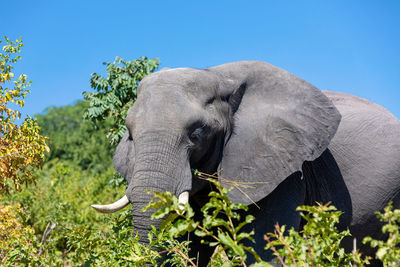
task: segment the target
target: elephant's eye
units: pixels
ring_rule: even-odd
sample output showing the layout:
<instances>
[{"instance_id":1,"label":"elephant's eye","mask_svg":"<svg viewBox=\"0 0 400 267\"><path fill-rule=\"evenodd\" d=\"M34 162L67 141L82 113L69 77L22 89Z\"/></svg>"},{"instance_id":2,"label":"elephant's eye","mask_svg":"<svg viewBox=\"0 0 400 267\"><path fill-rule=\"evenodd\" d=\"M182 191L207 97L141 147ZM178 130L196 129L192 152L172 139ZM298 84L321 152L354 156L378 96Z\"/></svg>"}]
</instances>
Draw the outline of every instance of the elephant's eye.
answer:
<instances>
[{"instance_id":1,"label":"elephant's eye","mask_svg":"<svg viewBox=\"0 0 400 267\"><path fill-rule=\"evenodd\" d=\"M199 128L198 128L193 131L190 135L190 140L194 143L195 143L199 142L203 134L203 127Z\"/></svg>"}]
</instances>

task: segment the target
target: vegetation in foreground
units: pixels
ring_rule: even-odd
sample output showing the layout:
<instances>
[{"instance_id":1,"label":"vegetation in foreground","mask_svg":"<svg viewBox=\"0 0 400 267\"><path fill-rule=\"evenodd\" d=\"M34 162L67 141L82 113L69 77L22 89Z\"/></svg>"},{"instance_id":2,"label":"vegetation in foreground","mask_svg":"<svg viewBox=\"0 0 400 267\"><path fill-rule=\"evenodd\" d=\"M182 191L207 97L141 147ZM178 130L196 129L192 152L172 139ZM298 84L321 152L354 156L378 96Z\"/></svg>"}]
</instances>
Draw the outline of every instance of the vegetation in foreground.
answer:
<instances>
[{"instance_id":1,"label":"vegetation in foreground","mask_svg":"<svg viewBox=\"0 0 400 267\"><path fill-rule=\"evenodd\" d=\"M5 265L23 265L32 264L45 266L50 265L127 265L144 266L148 264L157 265L162 256L168 254L168 260L162 260L163 265L169 262L179 266L196 266L196 260L188 256L188 241L179 242L177 238L190 232L201 237L210 237L207 244L218 251L211 259L212 266L246 266L245 260L251 253L258 262L251 266L271 266L261 260L251 247L247 247L240 242L245 239L252 239L253 232L248 233L241 231L242 227L253 220L250 214L241 219L239 211L248 209L245 205L231 203L227 196L229 190L221 187L215 179L209 179L218 189L210 194L209 202L202 207L203 221L195 221L193 211L189 204L181 205L175 196L168 192L156 193L146 209L155 209L154 218L166 218L159 230L154 229L148 236L149 245L138 244L139 237L134 235L129 210L110 216L98 215L87 209L88 201L84 204L63 200L56 202L46 210L42 210L42 203L50 203L46 197L41 202L42 196L22 192L17 199L33 200L26 210L17 205L2 206L0 210L2 215L0 231L1 263ZM341 213L327 203L326 205L302 206L298 208L306 222L302 231L297 232L292 229L286 230L284 226L277 225L274 233L265 233L265 249L271 249L276 258L283 266L364 266L369 260L357 251L346 253L339 245L343 238L350 235L348 230L340 232L335 227ZM383 241L366 238L363 242L369 242L379 249L376 256L387 266L396 266L400 259L398 249L400 239L399 235L400 213L389 205L379 217L386 223L382 230L390 234L387 240ZM86 196L95 200L96 191L106 187L100 183L91 183ZM50 190L45 195L49 198L60 198L60 192ZM66 175L65 166L58 170ZM66 192L74 192L73 188L65 188ZM35 228L43 229L35 236ZM70 176L75 176L80 172L75 170ZM42 224L30 226L36 220ZM75 187L82 177L77 176ZM65 199L75 197L73 193ZM55 186L59 189L66 185L64 180L64 186Z\"/></svg>"}]
</instances>

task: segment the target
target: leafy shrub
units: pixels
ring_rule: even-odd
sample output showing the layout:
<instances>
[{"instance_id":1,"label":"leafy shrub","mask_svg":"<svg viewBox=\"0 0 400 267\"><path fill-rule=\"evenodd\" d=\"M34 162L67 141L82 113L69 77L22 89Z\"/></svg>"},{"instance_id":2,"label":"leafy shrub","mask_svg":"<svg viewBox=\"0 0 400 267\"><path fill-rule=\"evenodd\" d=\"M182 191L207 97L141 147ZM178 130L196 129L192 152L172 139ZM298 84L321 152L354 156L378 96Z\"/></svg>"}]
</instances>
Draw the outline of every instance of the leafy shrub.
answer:
<instances>
[{"instance_id":1,"label":"leafy shrub","mask_svg":"<svg viewBox=\"0 0 400 267\"><path fill-rule=\"evenodd\" d=\"M244 264L247 257L246 251L252 253L258 261L262 261L255 252L253 248L244 246L241 241L245 239L253 240L252 236L254 232L249 233L241 232L242 227L247 224L252 222L255 218L251 215L247 215L244 221L236 225L233 221L240 221L239 210L247 211L248 207L243 204L232 203L229 199L227 195L230 190L222 187L217 180L211 179L207 179L216 186L216 191L211 192L209 202L204 205L201 210L203 214L204 218L201 223L193 220L194 213L188 202L185 205L179 204L177 197L168 192L164 193L156 192L150 203L145 209L153 208L158 210L153 214L152 218L162 218L168 216L163 222L160 227L160 231L166 232L169 240L183 235L188 232L192 232L199 237L209 237L214 241L210 242L205 239L203 241L211 247L219 247L224 251L228 258L231 266L240 266Z\"/></svg>"},{"instance_id":2,"label":"leafy shrub","mask_svg":"<svg viewBox=\"0 0 400 267\"><path fill-rule=\"evenodd\" d=\"M400 235L399 231L400 221L400 209L393 210L392 202L390 202L388 206L384 208L384 213L377 212L377 216L380 220L386 224L382 227L382 233L387 234L388 238L386 241L376 240L370 237L364 237L363 244L370 243L372 248L378 248L376 254L376 258L383 262L383 266L399 266L400 262Z\"/></svg>"},{"instance_id":3,"label":"leafy shrub","mask_svg":"<svg viewBox=\"0 0 400 267\"><path fill-rule=\"evenodd\" d=\"M102 173L97 173L90 170L82 170L82 168L69 161L61 161L56 159L47 163L37 174L40 178L35 185L30 187L30 190L25 190L21 192L14 192L10 195L4 197L3 202L11 204L14 203L20 203L25 209L23 223L32 227L38 239L41 239L45 230L47 225L57 223L57 225L49 234L48 238L45 242L43 254L52 262L71 263L76 263L79 258L75 253L76 246L68 245L72 238L76 238L71 234L86 230L85 234L92 233L96 231L100 233L107 232L111 220L115 218L117 214L107 217L94 211L89 205L101 202L111 202L120 195L124 193L124 186L114 187L108 185L109 179L115 173L111 165Z\"/></svg>"},{"instance_id":4,"label":"leafy shrub","mask_svg":"<svg viewBox=\"0 0 400 267\"><path fill-rule=\"evenodd\" d=\"M193 211L189 204L179 204L178 198L169 192L156 193L146 209L156 208L153 218L166 218L159 229L154 228L147 237L149 244L145 245L138 243L139 237L134 234L130 210L118 214L103 216L87 209L98 194L114 198L111 186L107 185L107 175L101 176L86 184L85 194L80 195L81 186L79 182L86 173L81 170L68 166L61 162L52 163L57 166L42 170L45 184L53 184L53 188L45 188L39 183L40 190L34 194L24 192L18 193L23 204L32 203L20 217L20 226L11 226L21 230L27 222L34 221L37 237L33 236L33 231L30 227L18 232L17 246L10 250L13 255L20 255L22 247L31 256L20 259L12 258L12 264L29 260L41 265L80 265L117 266L126 265L145 266L146 264L157 265L163 254L169 254L168 260L162 260L162 264L173 263L177 266L196 266L196 260L188 257L188 241L179 242L176 238L190 232L204 238L208 245L214 247L217 251L211 258L212 266L245 266L247 252L253 254L258 262L251 266L271 266L259 258L251 247L247 247L240 242L245 239L252 239L253 232L247 233L242 231L242 227L253 220L250 214L241 220L239 211L248 209L243 205L231 203L227 196L229 190L221 187L217 181L211 180L217 190L210 193L210 200L201 210L204 216L203 221L195 221ZM284 226L277 226L275 232L266 234L266 249L271 249L283 266L337 266L352 265L362 266L368 261L356 251L347 254L339 245L340 241L351 233L347 231L338 232L336 227L340 214L333 206L327 205L303 206L298 208L306 222L302 231L297 232L292 229L286 231ZM385 222L389 222L384 228L393 233L386 242L377 241L377 247L384 247L386 258L381 258L387 266L394 266L398 259L397 240L394 236L398 235L398 210L392 211L390 207L385 209ZM41 246L38 242L44 231L45 224L58 222L43 246L43 254L39 257L37 253ZM42 198L51 206L46 210L40 210ZM24 232L26 237L20 237Z\"/></svg>"},{"instance_id":5,"label":"leafy shrub","mask_svg":"<svg viewBox=\"0 0 400 267\"><path fill-rule=\"evenodd\" d=\"M212 261L214 266L246 266L247 252L252 254L257 262L254 266L271 266L259 257L252 247L245 246L241 241L245 239L252 240L253 231L249 233L241 231L242 227L253 221L254 217L248 214L241 222L238 210L247 211L247 206L240 204L233 204L226 195L231 190L223 188L215 179L208 179L218 189L209 194L210 198L209 202L205 204L201 210L204 217L201 223L193 220L193 211L189 204L181 205L176 197L169 192L163 193L156 192L154 197L146 209L151 208L159 209L153 214L153 218L161 218L168 216L161 225L160 230L167 232L169 239L175 238L189 232L201 237L211 237L213 242L203 241L214 247L218 246L219 253L214 254ZM336 266L353 265L362 266L368 262L368 258L363 258L357 250L347 254L339 244L345 236L350 236L349 230L339 232L336 225L339 221L340 212L328 204L315 206L300 206L297 210L301 211L301 216L306 222L301 232L296 232L293 228L285 235L285 226L276 225L276 232L266 234L265 238L267 242L266 249L271 249L282 266ZM222 251L226 258L220 259Z\"/></svg>"},{"instance_id":6,"label":"leafy shrub","mask_svg":"<svg viewBox=\"0 0 400 267\"><path fill-rule=\"evenodd\" d=\"M357 251L350 253L346 253L340 244L344 237L351 235L349 230L339 232L336 226L342 213L333 206L328 204L324 205L319 204L316 206L299 206L297 209L306 223L300 232L295 231L292 227L285 236L285 226L275 225L275 232L266 234L265 238L268 243L265 249L272 249L279 262L284 266L343 266L347 265L356 266L362 266L368 262L368 258L362 258L361 254Z\"/></svg>"},{"instance_id":7,"label":"leafy shrub","mask_svg":"<svg viewBox=\"0 0 400 267\"><path fill-rule=\"evenodd\" d=\"M23 209L18 204L13 206L0 206L0 264L8 266L9 265L23 264L25 265L37 263L39 260L39 256L37 255L38 249L38 243L32 228L21 223L20 215L24 213Z\"/></svg>"}]
</instances>

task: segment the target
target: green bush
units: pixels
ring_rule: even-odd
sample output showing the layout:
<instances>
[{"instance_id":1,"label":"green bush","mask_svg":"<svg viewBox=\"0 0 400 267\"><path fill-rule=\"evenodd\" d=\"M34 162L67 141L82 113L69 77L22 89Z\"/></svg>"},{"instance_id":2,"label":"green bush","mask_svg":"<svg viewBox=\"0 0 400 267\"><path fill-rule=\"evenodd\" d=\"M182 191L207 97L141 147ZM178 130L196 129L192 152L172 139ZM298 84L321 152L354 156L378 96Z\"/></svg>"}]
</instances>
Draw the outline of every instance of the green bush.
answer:
<instances>
[{"instance_id":1,"label":"green bush","mask_svg":"<svg viewBox=\"0 0 400 267\"><path fill-rule=\"evenodd\" d=\"M45 254L52 256L55 262L57 257L65 262L76 263L75 247L68 243L73 243L71 239L73 233L85 230L88 232L97 231L102 232L108 230L110 221L118 215L105 216L94 211L89 205L96 203L111 202L124 193L124 186L117 187L113 187L108 184L110 179L114 175L114 171L110 165L107 170L100 174L88 170L84 170L70 162L66 161L52 160L46 164L42 170L38 171L38 182L28 190L21 192L16 192L4 198L4 201L10 204L15 203L20 203L25 209L24 217L21 220L23 224L31 226L40 240L48 224L56 223L57 225L49 235L49 237L45 244Z\"/></svg>"},{"instance_id":2,"label":"green bush","mask_svg":"<svg viewBox=\"0 0 400 267\"><path fill-rule=\"evenodd\" d=\"M233 204L226 195L231 190L223 188L216 180L210 178L209 180L217 189L209 194L210 200L201 208L204 218L200 223L193 220L194 213L189 204L181 205L175 196L168 192L164 193L157 192L147 208L159 209L153 214L153 218L161 218L168 216L161 225L160 230L168 233L168 239L175 238L189 232L201 237L211 237L213 242L203 241L213 247L218 247L220 253L215 253L212 259L214 266L245 266L247 256L246 252L251 253L258 262L253 266L271 266L267 263L262 261L252 247L245 246L241 241L245 239L252 239L254 232L247 233L241 231L242 227L254 220L253 216L247 215L242 221L239 215L238 210L247 211L247 206L240 204ZM279 262L284 266L342 266L347 265L362 266L368 262L368 258L363 258L357 250L347 254L339 244L345 236L351 236L348 230L340 232L336 228L341 212L337 211L335 207L328 205L302 206L298 208L305 223L302 231L296 232L292 227L285 236L285 226L276 225L275 233L267 233L265 237L267 244L265 249L271 249ZM220 257L222 250L226 258Z\"/></svg>"},{"instance_id":3,"label":"green bush","mask_svg":"<svg viewBox=\"0 0 400 267\"><path fill-rule=\"evenodd\" d=\"M39 259L38 253L39 249L38 242L34 234L34 230L29 226L23 225L19 219L24 212L20 205L17 204L12 206L9 205L5 206L0 205L0 265L4 266L15 265L26 265L38 263Z\"/></svg>"},{"instance_id":4,"label":"green bush","mask_svg":"<svg viewBox=\"0 0 400 267\"><path fill-rule=\"evenodd\" d=\"M152 208L157 210L152 217L157 219L167 217L160 226L160 231L166 233L169 240L183 235L188 232L192 232L199 237L209 237L214 241L210 242L205 240L202 241L212 247L220 247L225 253L229 260L230 266L240 266L244 264L247 257L246 251L253 254L258 261L262 261L255 252L253 248L244 246L241 241L245 239L252 240L253 231L249 233L241 231L243 226L253 221L254 217L250 215L246 216L244 221L240 222L241 217L238 212L242 210L247 211L248 207L243 204L232 203L226 194L231 190L222 187L217 180L209 179L210 182L214 184L217 190L210 193L210 197L209 202L202 207L201 212L203 213L204 219L200 222L193 220L194 214L193 210L188 203L184 205L178 203L178 198L169 192L163 193L156 192L152 200L145 210ZM236 225L233 221L239 221L240 223ZM219 262L216 258L213 262Z\"/></svg>"},{"instance_id":5,"label":"green bush","mask_svg":"<svg viewBox=\"0 0 400 267\"><path fill-rule=\"evenodd\" d=\"M377 212L377 216L381 222L385 223L382 229L382 233L389 235L386 241L376 240L370 237L364 237L363 244L370 243L372 248L377 248L376 257L378 259L382 262L384 266L399 266L400 262L400 235L399 231L400 219L400 209L393 210L392 202L390 202L388 206L384 208L384 213Z\"/></svg>"},{"instance_id":6,"label":"green bush","mask_svg":"<svg viewBox=\"0 0 400 267\"><path fill-rule=\"evenodd\" d=\"M266 234L265 238L268 243L265 249L271 249L279 262L284 266L307 266L308 264L312 266L343 266L347 265L356 266L362 266L369 262L367 258L362 258L362 256L357 250L347 254L344 249L339 246L344 237L351 236L349 229L341 232L335 227L339 221L339 217L342 213L333 206L328 204L324 205L319 204L316 206L299 206L297 209L306 223L300 232L295 231L292 227L285 236L285 226L275 225L275 232Z\"/></svg>"},{"instance_id":7,"label":"green bush","mask_svg":"<svg viewBox=\"0 0 400 267\"><path fill-rule=\"evenodd\" d=\"M247 233L242 231L244 225L253 221L252 216L248 215L243 218L239 217L239 211L247 211L247 206L231 203L227 196L228 190L221 187L217 181L209 180L216 186L216 191L211 192L209 202L204 205L201 211L205 218L201 221L195 221L193 211L189 204L182 205L174 195L168 192L156 193L146 209L155 208L154 218L166 218L158 231L154 227L147 237L149 245L138 244L139 237L134 235L134 229L131 223L131 211L127 210L118 214L108 215L97 214L89 209L89 205L98 200L100 195L111 201L117 196L116 190L121 194L124 188L114 188L108 184L108 172L83 182L88 173L76 167L68 166L65 162L55 161L42 170L41 179L37 185L37 191L33 190L19 193L7 201L20 200L27 210L15 216L21 228L26 227L24 238L17 237L17 246L8 250L7 255L20 255L22 249L34 257L29 257L31 264L42 265L74 265L123 266L127 265L144 266L148 264L156 265L161 254L169 254L168 262L181 266L196 266L196 260L188 258L189 241L178 242L176 238L190 232L198 236L212 238L207 244L219 251L211 257L212 266L244 266L248 253L252 254L258 262L252 266L271 266L261 260L251 247L246 247L241 241L245 239L252 239L253 232ZM286 230L284 226L276 226L275 233L266 233L266 249L271 249L283 266L342 266L346 265L363 266L368 261L357 252L347 253L338 245L344 237L350 235L349 231L338 232L336 227L340 214L333 206L327 205L303 206L298 208L306 223L302 231L297 232L292 229ZM390 205L380 217L387 223L383 230L390 233L388 241L376 241L366 239L378 248L377 258L381 259L386 266L395 266L399 256L398 248L399 210L393 211ZM49 234L43 245L39 242L49 224L58 223ZM15 262L3 257L3 262L14 264L25 262L28 258L13 258ZM41 246L42 254L38 255Z\"/></svg>"}]
</instances>

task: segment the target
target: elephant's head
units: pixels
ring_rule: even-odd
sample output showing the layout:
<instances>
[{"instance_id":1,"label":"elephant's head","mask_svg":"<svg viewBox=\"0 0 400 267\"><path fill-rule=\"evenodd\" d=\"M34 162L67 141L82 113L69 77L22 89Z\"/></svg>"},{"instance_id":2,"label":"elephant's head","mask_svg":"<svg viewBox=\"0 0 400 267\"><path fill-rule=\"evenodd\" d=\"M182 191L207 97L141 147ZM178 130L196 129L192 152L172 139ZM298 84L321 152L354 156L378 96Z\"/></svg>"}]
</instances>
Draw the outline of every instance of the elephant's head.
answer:
<instances>
[{"instance_id":1,"label":"elephant's head","mask_svg":"<svg viewBox=\"0 0 400 267\"><path fill-rule=\"evenodd\" d=\"M233 201L248 204L259 201L273 191L282 181L293 173L301 170L302 162L316 159L326 149L338 126L341 116L330 100L312 85L283 70L263 62L250 61L226 64L203 70L186 68L163 70L152 74L143 79L138 89L138 96L126 119L127 131L116 150L114 160L115 169L125 177L128 183L126 197L111 205L95 207L104 212L116 210L130 202L133 207L134 226L142 236L148 231L150 224L159 224L149 220L150 214L141 212L143 208L152 197L144 191L170 191L185 201L185 191L192 196L204 185L197 179L192 178L191 169L195 168L208 173L218 172L221 183L226 186L233 186L227 180L236 181L239 186L229 193ZM240 182L255 184L240 188Z\"/></svg>"}]
</instances>

